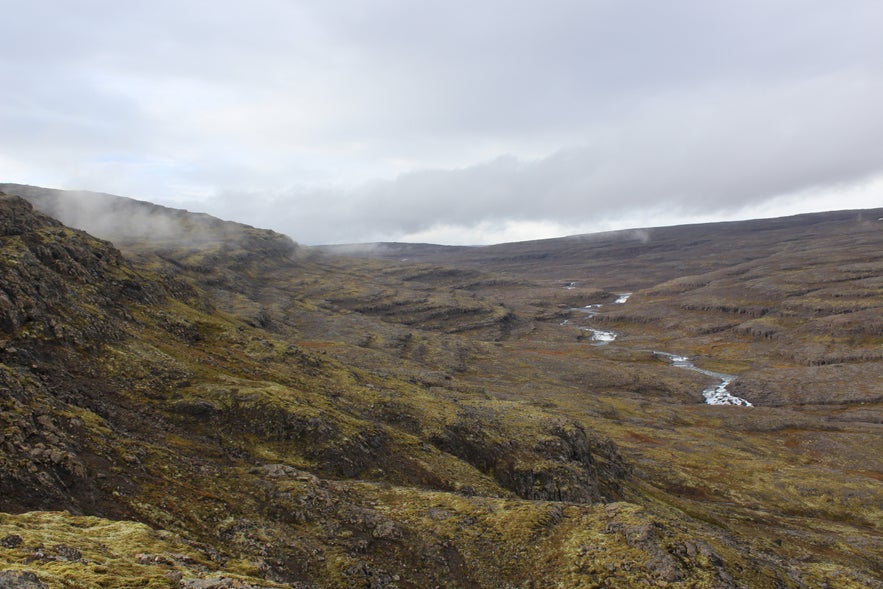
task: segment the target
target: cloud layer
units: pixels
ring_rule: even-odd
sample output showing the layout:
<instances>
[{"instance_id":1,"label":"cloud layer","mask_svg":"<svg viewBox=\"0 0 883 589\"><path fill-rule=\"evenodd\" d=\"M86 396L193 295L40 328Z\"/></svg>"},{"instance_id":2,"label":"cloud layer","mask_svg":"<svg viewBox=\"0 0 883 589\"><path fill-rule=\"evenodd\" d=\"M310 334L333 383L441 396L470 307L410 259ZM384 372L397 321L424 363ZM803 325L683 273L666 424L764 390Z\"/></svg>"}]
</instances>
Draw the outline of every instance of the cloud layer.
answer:
<instances>
[{"instance_id":1,"label":"cloud layer","mask_svg":"<svg viewBox=\"0 0 883 589\"><path fill-rule=\"evenodd\" d=\"M0 0L8 25L0 41L0 72L8 87L0 104L0 180L125 194L277 229L307 243L417 239L480 243L675 220L721 218L882 204L883 162L883 5L873 0L707 2L596 1L415 3L390 0L301 2L279 0L124 3L107 1L14 3Z\"/></svg>"}]
</instances>

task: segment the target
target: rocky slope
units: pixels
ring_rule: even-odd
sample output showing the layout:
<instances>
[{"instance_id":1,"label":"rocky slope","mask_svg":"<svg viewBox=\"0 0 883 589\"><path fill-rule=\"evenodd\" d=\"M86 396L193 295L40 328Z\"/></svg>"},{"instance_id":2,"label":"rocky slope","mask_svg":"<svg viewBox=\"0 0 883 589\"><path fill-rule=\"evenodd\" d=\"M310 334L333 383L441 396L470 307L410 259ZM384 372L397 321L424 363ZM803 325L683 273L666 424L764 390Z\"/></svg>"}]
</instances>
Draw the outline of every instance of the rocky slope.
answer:
<instances>
[{"instance_id":1,"label":"rocky slope","mask_svg":"<svg viewBox=\"0 0 883 589\"><path fill-rule=\"evenodd\" d=\"M0 512L0 586L93 587L142 585L161 587L540 587L855 587L880 585L880 470L867 449L879 444L879 403L873 382L830 405L795 406L785 395L747 415L742 408L711 408L693 400L703 376L673 369L641 349L688 342L726 311L702 301L731 287L704 292L694 281L662 277L624 306L594 319L623 331L624 346L593 347L560 324L572 305L613 301L609 285L592 286L588 276L573 291L538 272L496 273L492 264L431 265L324 255L270 232L129 201L116 202L125 218L141 208L162 225L180 223L174 231L115 236L113 245L55 221L15 196L0 197L0 402ZM744 350L769 339L741 324L708 333L685 353L721 352L718 361L741 370L742 386L766 390L768 365L754 367ZM871 318L882 297L873 282L879 231L862 239L866 268L842 281ZM6 186L58 214L65 194ZM869 319L843 349L873 348L881 342ZM784 340L830 328L829 318ZM652 313L672 323L664 329L640 318ZM198 225L199 240L177 238ZM773 273L764 266L750 268L760 279ZM845 365L804 363L793 370ZM810 276L794 273L789 283L810 282ZM848 366L880 364L871 356ZM710 275L706 287L728 276Z\"/></svg>"}]
</instances>

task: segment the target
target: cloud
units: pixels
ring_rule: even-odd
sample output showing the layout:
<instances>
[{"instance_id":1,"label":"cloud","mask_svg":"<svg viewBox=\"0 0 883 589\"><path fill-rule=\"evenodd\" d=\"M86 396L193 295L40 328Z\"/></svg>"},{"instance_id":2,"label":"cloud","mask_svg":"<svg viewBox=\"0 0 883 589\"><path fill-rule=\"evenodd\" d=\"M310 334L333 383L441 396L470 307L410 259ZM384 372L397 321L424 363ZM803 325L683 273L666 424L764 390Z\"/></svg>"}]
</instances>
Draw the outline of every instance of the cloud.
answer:
<instances>
[{"instance_id":1,"label":"cloud","mask_svg":"<svg viewBox=\"0 0 883 589\"><path fill-rule=\"evenodd\" d=\"M849 71L842 75L760 88L730 85L708 88L706 92L656 97L628 120L598 131L592 144L560 150L544 158L522 159L509 156L454 170L421 170L403 174L394 179L321 194L301 191L275 195L265 213L249 220L253 222L270 221L308 242L319 239L346 241L348 235L425 239L433 235L459 235L455 242L485 242L525 232L511 229L518 224L553 229L598 227L628 215L652 224L654 219L724 217L781 196L822 188L841 188L880 174L883 149L883 115L873 102L883 96L879 81ZM261 198L228 193L226 198L250 203Z\"/></svg>"},{"instance_id":2,"label":"cloud","mask_svg":"<svg viewBox=\"0 0 883 589\"><path fill-rule=\"evenodd\" d=\"M75 3L41 0L24 3L0 2L8 26L0 40L0 71L8 89L0 107L0 174L3 180L124 194L278 229L308 243L454 236L468 242L657 219L722 217L814 189L852 186L883 173L883 37L877 33L883 6L874 0L855 0L844 6L818 0L748 0L739 3L557 0L545 3L488 1L415 4L399 0L300 2L261 0L252 3L156 0L148 5L97 0Z\"/></svg>"}]
</instances>

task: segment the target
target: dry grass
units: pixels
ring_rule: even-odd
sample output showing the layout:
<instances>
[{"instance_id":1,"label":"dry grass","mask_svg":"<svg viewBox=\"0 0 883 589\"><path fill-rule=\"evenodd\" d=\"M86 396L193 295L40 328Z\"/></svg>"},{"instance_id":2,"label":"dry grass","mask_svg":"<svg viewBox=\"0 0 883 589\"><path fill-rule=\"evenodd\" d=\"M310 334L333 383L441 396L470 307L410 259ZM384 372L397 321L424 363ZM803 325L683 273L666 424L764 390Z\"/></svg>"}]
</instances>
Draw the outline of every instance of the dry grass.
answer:
<instances>
[{"instance_id":1,"label":"dry grass","mask_svg":"<svg viewBox=\"0 0 883 589\"><path fill-rule=\"evenodd\" d=\"M51 586L106 586L111 575L172 587L177 576L228 576L271 587L275 581L326 586L523 586L529 579L547 586L600 587L876 587L881 579L880 403L881 230L847 214L787 221L652 231L647 243L622 236L458 250L426 253L427 265L326 256L257 230L236 229L236 240L208 240L187 248L167 242L127 243L126 260L88 236L49 226L2 239L3 287L16 300L3 327L2 494L1 536L21 536L22 545L0 549L2 566L34 571ZM650 352L655 349L689 355L704 368L739 375L733 390L759 407L705 407L698 393L711 379L671 367ZM609 346L591 346L565 318L617 331L621 336ZM66 243L62 265L34 252ZM569 310L592 302L606 305L592 320ZM636 291L626 305L613 305L618 292ZM96 250L114 263L90 263Z\"/></svg>"}]
</instances>

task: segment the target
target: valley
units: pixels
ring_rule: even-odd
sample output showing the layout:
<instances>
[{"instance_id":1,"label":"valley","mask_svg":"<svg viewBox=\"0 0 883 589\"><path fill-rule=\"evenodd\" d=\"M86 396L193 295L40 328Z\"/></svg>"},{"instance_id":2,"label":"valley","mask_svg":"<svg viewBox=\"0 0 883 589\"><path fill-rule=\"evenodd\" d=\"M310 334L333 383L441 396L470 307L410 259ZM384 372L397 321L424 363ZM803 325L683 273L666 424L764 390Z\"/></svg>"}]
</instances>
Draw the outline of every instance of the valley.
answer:
<instances>
[{"instance_id":1,"label":"valley","mask_svg":"<svg viewBox=\"0 0 883 589\"><path fill-rule=\"evenodd\" d=\"M89 195L90 209L70 206L73 194L34 187L0 184L0 432L0 585L34 578L35 587L639 587L728 588L883 587L883 209L822 213L777 219L648 229L480 247L398 244L308 247L270 231L109 195Z\"/></svg>"}]
</instances>

